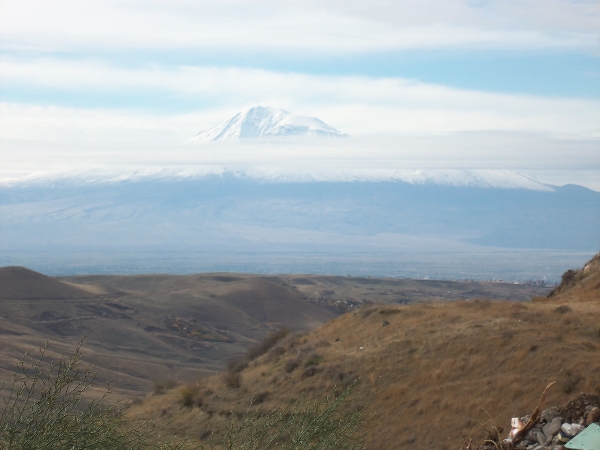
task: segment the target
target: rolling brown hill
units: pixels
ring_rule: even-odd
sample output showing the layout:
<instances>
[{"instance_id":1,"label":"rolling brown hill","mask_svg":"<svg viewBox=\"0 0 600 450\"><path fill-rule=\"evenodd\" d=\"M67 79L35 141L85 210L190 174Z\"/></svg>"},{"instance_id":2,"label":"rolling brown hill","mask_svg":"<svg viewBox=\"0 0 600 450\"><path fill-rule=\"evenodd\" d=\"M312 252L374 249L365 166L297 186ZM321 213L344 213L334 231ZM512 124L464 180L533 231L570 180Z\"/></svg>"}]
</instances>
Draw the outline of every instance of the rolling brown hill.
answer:
<instances>
[{"instance_id":1,"label":"rolling brown hill","mask_svg":"<svg viewBox=\"0 0 600 450\"><path fill-rule=\"evenodd\" d=\"M0 267L0 300L11 299L11 300L60 299L75 299L88 298L94 296L94 293L89 291L84 288L60 281L23 267L14 266Z\"/></svg>"},{"instance_id":2,"label":"rolling brown hill","mask_svg":"<svg viewBox=\"0 0 600 450\"><path fill-rule=\"evenodd\" d=\"M545 295L550 289L537 286L477 282L388 279L304 275L264 276L241 274L206 274L182 276L164 275L49 277L24 268L0 267L0 381L9 381L17 362L24 354L50 340L54 354L68 354L84 335L88 335L84 347L84 362L96 365L99 382L112 381L117 396L140 397L151 391L153 382L170 378L184 380L221 371L229 358L239 355L270 332L281 327L288 327L299 332L308 331L329 321L341 313L370 302L401 303L441 301L475 297L509 298L516 301L529 299L533 295Z\"/></svg>"},{"instance_id":3,"label":"rolling brown hill","mask_svg":"<svg viewBox=\"0 0 600 450\"><path fill-rule=\"evenodd\" d=\"M229 357L243 353L246 348L270 332L281 327L288 327L298 331L308 330L325 323L340 314L327 304L313 301L278 280L224 275L188 276L79 277L56 279L22 268L0 268L0 381L9 381L18 361L24 353L42 345L49 339L54 354L69 354L83 336L87 336L84 347L84 363L96 366L99 384L109 381L115 384L114 392L118 396L133 397L142 396L151 390L153 381L169 378L183 379L221 371Z\"/></svg>"},{"instance_id":4,"label":"rolling brown hill","mask_svg":"<svg viewBox=\"0 0 600 450\"><path fill-rule=\"evenodd\" d=\"M220 436L227 425L230 410L243 415L253 399L258 399L260 408L269 409L293 399L310 396L316 398L331 393L336 385L344 385L361 378L358 395L367 400L371 411L381 411L377 420L369 426L368 449L460 449L465 436L481 441L491 420L508 430L510 417L526 415L534 409L545 386L552 381L558 381L547 398L548 405L561 405L581 391L600 394L600 297L591 295L583 301L573 293L557 302L551 300L522 303L482 300L428 303L409 305L366 305L333 320L313 332L288 337L240 372L240 387L233 387L226 376L212 376L150 398L142 404L133 406L129 414L135 417L153 418L164 424L171 433L198 439L214 433ZM182 389L193 392L192 406L181 406ZM585 279L593 280L598 270L593 267Z\"/></svg>"}]
</instances>

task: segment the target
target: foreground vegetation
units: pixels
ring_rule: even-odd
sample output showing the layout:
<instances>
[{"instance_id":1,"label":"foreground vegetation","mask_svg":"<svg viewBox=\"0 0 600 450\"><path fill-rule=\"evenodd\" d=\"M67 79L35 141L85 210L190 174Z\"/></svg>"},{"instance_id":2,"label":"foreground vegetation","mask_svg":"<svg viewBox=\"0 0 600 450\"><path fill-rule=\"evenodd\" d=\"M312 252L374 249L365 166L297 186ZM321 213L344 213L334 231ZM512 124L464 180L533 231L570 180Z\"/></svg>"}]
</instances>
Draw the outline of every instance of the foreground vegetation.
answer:
<instances>
[{"instance_id":1,"label":"foreground vegetation","mask_svg":"<svg viewBox=\"0 0 600 450\"><path fill-rule=\"evenodd\" d=\"M91 368L81 368L81 343L71 356L54 359L48 352L47 345L39 349L37 359L27 355L28 363L21 359L11 387L2 386L1 392L5 394L4 406L0 414L0 450L51 450L56 449L85 450L168 450L201 449L254 450L275 448L279 449L356 450L364 448L364 435L359 433L363 419L364 407L354 408L349 411L344 407L355 386L351 386L336 396L330 396L323 400L290 402L268 411L250 409L240 417L232 414L224 438L218 443L210 436L206 445L194 444L184 440L163 437L152 421L133 421L124 414L124 403L110 403L110 385L98 399L89 399L86 395L94 383L95 376Z\"/></svg>"},{"instance_id":2,"label":"foreground vegetation","mask_svg":"<svg viewBox=\"0 0 600 450\"><path fill-rule=\"evenodd\" d=\"M49 354L47 345L39 349L37 359L28 355L20 361L11 387L1 386L5 396L3 408L0 414L0 450L86 449L93 450L181 449L190 448L184 441L162 439L157 428L149 422L136 423L127 420L123 412L124 403L113 403L109 401L110 385L99 399L90 399L85 396L94 383L94 374L91 369L81 367L81 343L71 356L55 359Z\"/></svg>"}]
</instances>

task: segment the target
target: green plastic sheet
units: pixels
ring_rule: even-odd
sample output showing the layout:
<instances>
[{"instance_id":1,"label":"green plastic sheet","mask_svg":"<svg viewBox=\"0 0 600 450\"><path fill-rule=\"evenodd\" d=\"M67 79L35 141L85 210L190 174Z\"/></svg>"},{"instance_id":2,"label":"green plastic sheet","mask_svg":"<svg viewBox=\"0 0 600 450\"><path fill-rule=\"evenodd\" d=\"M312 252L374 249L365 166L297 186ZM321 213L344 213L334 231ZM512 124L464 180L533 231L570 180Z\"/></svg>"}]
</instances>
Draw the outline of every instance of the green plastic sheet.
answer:
<instances>
[{"instance_id":1,"label":"green plastic sheet","mask_svg":"<svg viewBox=\"0 0 600 450\"><path fill-rule=\"evenodd\" d=\"M572 439L567 443L565 445L566 448L574 450L600 450L600 425L596 424L592 424Z\"/></svg>"}]
</instances>

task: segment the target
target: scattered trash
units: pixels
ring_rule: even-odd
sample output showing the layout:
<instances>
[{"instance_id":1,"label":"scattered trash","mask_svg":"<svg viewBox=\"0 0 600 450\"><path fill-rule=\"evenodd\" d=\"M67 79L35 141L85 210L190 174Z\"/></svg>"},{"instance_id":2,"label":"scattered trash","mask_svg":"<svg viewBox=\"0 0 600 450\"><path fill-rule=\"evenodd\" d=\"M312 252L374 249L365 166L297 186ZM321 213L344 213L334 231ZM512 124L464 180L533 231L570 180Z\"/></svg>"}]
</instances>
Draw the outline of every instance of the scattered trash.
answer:
<instances>
[{"instance_id":1,"label":"scattered trash","mask_svg":"<svg viewBox=\"0 0 600 450\"><path fill-rule=\"evenodd\" d=\"M525 423L519 418L512 418L511 421L511 430L509 434L509 440L514 441L517 436L525 426Z\"/></svg>"},{"instance_id":2,"label":"scattered trash","mask_svg":"<svg viewBox=\"0 0 600 450\"><path fill-rule=\"evenodd\" d=\"M519 430L514 433L514 437L510 437L511 441L516 444L523 440L525 434L537 424L539 419L542 412L542 407L545 401L549 388L553 386L557 382L552 382L547 385L542 394L540 402L538 406L530 417L526 424ZM511 429L511 435L513 434Z\"/></svg>"},{"instance_id":3,"label":"scattered trash","mask_svg":"<svg viewBox=\"0 0 600 450\"><path fill-rule=\"evenodd\" d=\"M465 441L464 450L594 450L600 450L600 396L583 393L562 407L550 407L540 412L548 390L551 385L547 385L537 409L529 416L511 418L511 430L507 438L503 440L498 436L501 428L497 428L495 435L490 434L481 446L477 446L471 441Z\"/></svg>"},{"instance_id":4,"label":"scattered trash","mask_svg":"<svg viewBox=\"0 0 600 450\"><path fill-rule=\"evenodd\" d=\"M581 432L584 428L586 428L581 425L573 423L574 424L564 423L561 427L560 432L563 436L569 439L573 438L575 436Z\"/></svg>"},{"instance_id":5,"label":"scattered trash","mask_svg":"<svg viewBox=\"0 0 600 450\"><path fill-rule=\"evenodd\" d=\"M576 436L568 442L565 446L567 449L580 450L600 450L600 425L593 423L583 430Z\"/></svg>"}]
</instances>

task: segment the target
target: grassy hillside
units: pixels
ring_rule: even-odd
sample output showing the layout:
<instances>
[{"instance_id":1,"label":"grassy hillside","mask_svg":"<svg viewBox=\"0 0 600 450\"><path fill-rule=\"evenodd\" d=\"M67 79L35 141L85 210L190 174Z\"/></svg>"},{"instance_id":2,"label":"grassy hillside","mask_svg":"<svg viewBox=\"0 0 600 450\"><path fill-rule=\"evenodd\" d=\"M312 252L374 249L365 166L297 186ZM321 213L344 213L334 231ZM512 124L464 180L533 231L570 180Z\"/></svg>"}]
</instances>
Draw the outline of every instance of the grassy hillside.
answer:
<instances>
[{"instance_id":1,"label":"grassy hillside","mask_svg":"<svg viewBox=\"0 0 600 450\"><path fill-rule=\"evenodd\" d=\"M229 357L243 354L247 348L274 330L284 326L300 332L314 329L340 314L365 302L411 302L454 299L461 296L506 295L518 301L548 291L544 288L506 283L456 282L315 276L261 276L233 274L114 276L94 276L54 278L20 267L0 267L0 381L9 380L17 362L26 352L38 347L50 338L54 353L68 354L84 334L88 336L84 348L84 363L96 365L99 380L115 382L115 394L130 397L143 396L152 390L153 382L170 379L187 380L223 370Z\"/></svg>"},{"instance_id":2,"label":"grassy hillside","mask_svg":"<svg viewBox=\"0 0 600 450\"><path fill-rule=\"evenodd\" d=\"M546 301L530 303L478 300L408 305L368 305L337 318L311 333L286 337L266 354L257 358L239 373L239 388L224 375L202 379L183 387L177 387L163 395L156 395L131 410L132 416L156 418L167 425L170 432L198 439L211 433L223 433L231 410L243 414L253 398L263 408L268 409L288 400L305 396L320 397L359 378L363 381L357 393L369 401L370 411L381 410L379 418L371 427L368 448L421 449L450 449L460 447L464 435L479 441L485 432L485 423L491 420L507 429L510 417L529 413L537 404L541 391L551 381L557 381L547 400L549 404L561 405L580 391L600 394L600 295L592 283L583 303L574 293L577 285ZM593 280L597 269L593 269L585 279Z\"/></svg>"},{"instance_id":3,"label":"grassy hillside","mask_svg":"<svg viewBox=\"0 0 600 450\"><path fill-rule=\"evenodd\" d=\"M229 356L243 353L246 348L273 330L286 326L298 331L312 329L340 314L328 305L311 300L277 280L217 275L181 277L166 276L124 277L96 277L56 279L22 268L1 268L0 276L0 381L8 381L22 355L51 339L52 352L68 354L83 336L87 335L84 348L84 364L94 364L98 373L98 382L116 382L115 394L130 397L142 396L151 390L154 381L169 378L185 379L222 370Z\"/></svg>"},{"instance_id":4,"label":"grassy hillside","mask_svg":"<svg viewBox=\"0 0 600 450\"><path fill-rule=\"evenodd\" d=\"M588 262L583 268L576 270L568 270L563 274L561 284L551 291L547 298L554 302L567 301L567 302L592 301L597 300L600 295L600 254L598 254Z\"/></svg>"}]
</instances>

